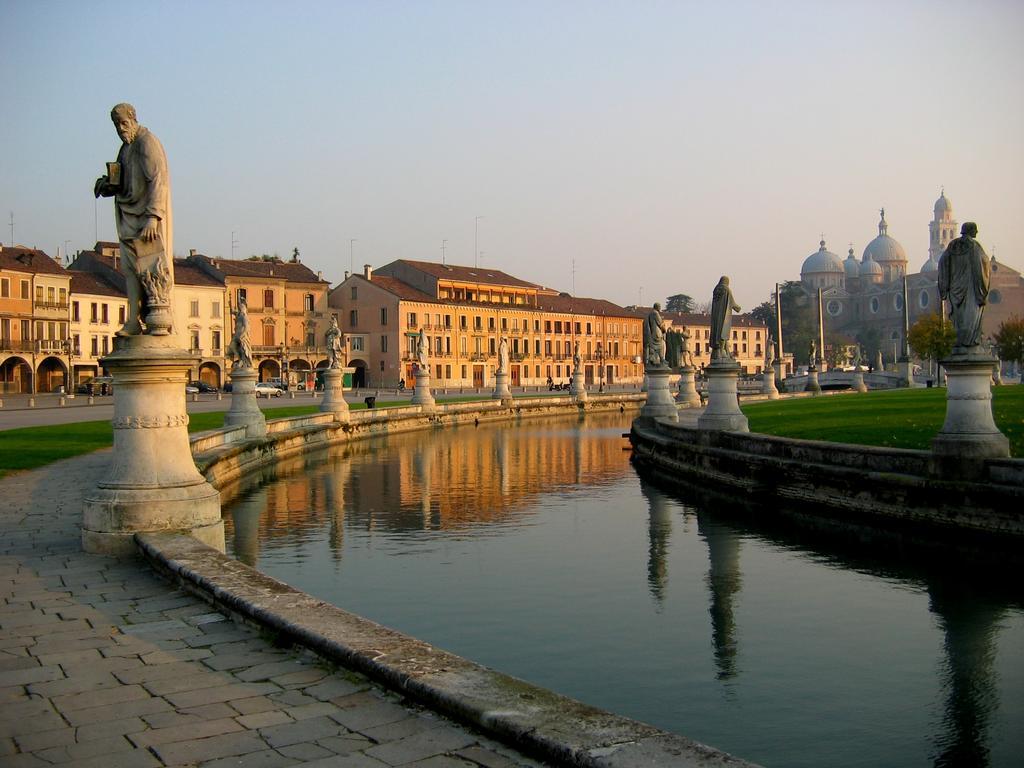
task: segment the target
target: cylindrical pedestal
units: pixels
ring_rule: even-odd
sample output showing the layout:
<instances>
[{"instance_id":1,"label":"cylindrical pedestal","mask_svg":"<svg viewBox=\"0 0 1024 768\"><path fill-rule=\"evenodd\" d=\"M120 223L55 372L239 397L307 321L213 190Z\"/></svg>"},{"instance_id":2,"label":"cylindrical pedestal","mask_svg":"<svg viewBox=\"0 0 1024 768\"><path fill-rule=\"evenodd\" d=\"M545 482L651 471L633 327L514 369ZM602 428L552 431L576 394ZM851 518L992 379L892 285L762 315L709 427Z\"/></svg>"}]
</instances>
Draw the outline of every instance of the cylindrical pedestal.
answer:
<instances>
[{"instance_id":1,"label":"cylindrical pedestal","mask_svg":"<svg viewBox=\"0 0 1024 768\"><path fill-rule=\"evenodd\" d=\"M585 387L583 372L577 369L573 371L570 387L570 395L574 397L577 401L584 402L588 401L588 394Z\"/></svg>"},{"instance_id":2,"label":"cylindrical pedestal","mask_svg":"<svg viewBox=\"0 0 1024 768\"><path fill-rule=\"evenodd\" d=\"M170 530L185 532L223 551L224 535L219 493L199 474L192 457L188 437L184 387L193 360L187 351L171 346L173 337L134 336L124 339L119 349L101 362L114 376L114 435L112 459L108 473L84 499L82 531L83 550L94 554L130 555L135 552L134 533Z\"/></svg>"},{"instance_id":3,"label":"cylindrical pedestal","mask_svg":"<svg viewBox=\"0 0 1024 768\"><path fill-rule=\"evenodd\" d=\"M779 399L779 393L775 381L775 370L771 367L767 367L762 374L762 394L767 395L769 400Z\"/></svg>"},{"instance_id":4,"label":"cylindrical pedestal","mask_svg":"<svg viewBox=\"0 0 1024 768\"><path fill-rule=\"evenodd\" d=\"M810 392L816 395L821 394L821 388L818 379L818 372L815 367L811 367L808 372L807 376L807 380L804 392Z\"/></svg>"},{"instance_id":5,"label":"cylindrical pedestal","mask_svg":"<svg viewBox=\"0 0 1024 768\"><path fill-rule=\"evenodd\" d=\"M934 455L933 470L942 475L977 476L982 472L984 459L1009 457L1009 441L995 426L991 403L991 388L992 358L981 354L965 354L942 360L947 379L947 410L943 427L933 440L932 451Z\"/></svg>"},{"instance_id":6,"label":"cylindrical pedestal","mask_svg":"<svg viewBox=\"0 0 1024 768\"><path fill-rule=\"evenodd\" d=\"M246 429L246 436L252 438L266 436L266 422L265 417L257 403L255 391L255 384L257 377L257 372L251 368L238 368L230 371L229 376L231 383L231 406L225 414L224 426L233 426L244 425Z\"/></svg>"},{"instance_id":7,"label":"cylindrical pedestal","mask_svg":"<svg viewBox=\"0 0 1024 768\"><path fill-rule=\"evenodd\" d=\"M701 404L701 398L695 387L695 369L691 366L684 366L679 369L680 378L678 384L678 393L675 399L678 405L685 407L699 407Z\"/></svg>"},{"instance_id":8,"label":"cylindrical pedestal","mask_svg":"<svg viewBox=\"0 0 1024 768\"><path fill-rule=\"evenodd\" d=\"M430 390L430 376L429 371L421 369L415 372L415 383L413 396L410 404L423 406L426 409L434 408L436 404L434 399Z\"/></svg>"},{"instance_id":9,"label":"cylindrical pedestal","mask_svg":"<svg viewBox=\"0 0 1024 768\"><path fill-rule=\"evenodd\" d=\"M336 421L347 422L349 418L349 407L344 397L343 388L343 372L337 368L329 368L323 373L324 389L324 396L319 408L320 411L333 413Z\"/></svg>"},{"instance_id":10,"label":"cylindrical pedestal","mask_svg":"<svg viewBox=\"0 0 1024 768\"><path fill-rule=\"evenodd\" d=\"M705 412L698 418L698 429L748 432L749 428L747 419L739 408L737 396L737 384L740 367L736 362L719 360L706 367L705 371L708 381L708 400Z\"/></svg>"},{"instance_id":11,"label":"cylindrical pedestal","mask_svg":"<svg viewBox=\"0 0 1024 768\"><path fill-rule=\"evenodd\" d=\"M773 368L775 376L776 389L785 393L786 389L784 382L784 364L781 360L776 360L773 365Z\"/></svg>"},{"instance_id":12,"label":"cylindrical pedestal","mask_svg":"<svg viewBox=\"0 0 1024 768\"><path fill-rule=\"evenodd\" d=\"M669 379L671 372L668 367L661 368L647 368L645 372L647 387L647 399L639 414L643 417L656 418L663 418L678 422L678 409L669 389Z\"/></svg>"},{"instance_id":13,"label":"cylindrical pedestal","mask_svg":"<svg viewBox=\"0 0 1024 768\"><path fill-rule=\"evenodd\" d=\"M495 387L491 396L492 399L504 400L512 398L508 383L508 373L498 370L495 375Z\"/></svg>"},{"instance_id":14,"label":"cylindrical pedestal","mask_svg":"<svg viewBox=\"0 0 1024 768\"><path fill-rule=\"evenodd\" d=\"M908 359L900 359L896 365L896 369L904 386L910 387L914 387L914 382L912 368L912 362Z\"/></svg>"},{"instance_id":15,"label":"cylindrical pedestal","mask_svg":"<svg viewBox=\"0 0 1024 768\"><path fill-rule=\"evenodd\" d=\"M859 366L855 369L851 384L851 389L856 392L862 393L868 391L867 387L864 381L862 369Z\"/></svg>"}]
</instances>

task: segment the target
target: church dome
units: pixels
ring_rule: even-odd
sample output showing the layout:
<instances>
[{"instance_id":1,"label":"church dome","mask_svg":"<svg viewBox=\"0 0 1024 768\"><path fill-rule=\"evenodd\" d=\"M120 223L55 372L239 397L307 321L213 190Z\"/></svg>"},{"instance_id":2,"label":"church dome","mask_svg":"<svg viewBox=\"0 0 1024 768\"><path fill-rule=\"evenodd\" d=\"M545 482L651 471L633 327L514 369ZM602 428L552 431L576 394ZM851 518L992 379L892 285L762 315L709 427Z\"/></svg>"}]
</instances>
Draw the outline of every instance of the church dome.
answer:
<instances>
[{"instance_id":1,"label":"church dome","mask_svg":"<svg viewBox=\"0 0 1024 768\"><path fill-rule=\"evenodd\" d=\"M937 273L938 269L938 264L933 258L929 258L922 267L920 271L921 274L932 274Z\"/></svg>"},{"instance_id":2,"label":"church dome","mask_svg":"<svg viewBox=\"0 0 1024 768\"><path fill-rule=\"evenodd\" d=\"M860 276L863 278L874 278L881 279L883 275L883 268L867 254L865 259L860 266Z\"/></svg>"},{"instance_id":3,"label":"church dome","mask_svg":"<svg viewBox=\"0 0 1024 768\"><path fill-rule=\"evenodd\" d=\"M887 224L884 217L884 209L882 209L879 227L879 235L866 246L864 253L865 262L869 257L880 264L898 262L906 265L907 259L906 254L901 244L887 234Z\"/></svg>"},{"instance_id":4,"label":"church dome","mask_svg":"<svg viewBox=\"0 0 1024 768\"><path fill-rule=\"evenodd\" d=\"M843 265L847 279L857 279L860 275L860 266L855 258L853 248L851 247L848 253L848 257L844 260Z\"/></svg>"},{"instance_id":5,"label":"church dome","mask_svg":"<svg viewBox=\"0 0 1024 768\"><path fill-rule=\"evenodd\" d=\"M953 210L951 201L946 197L943 189L934 205L934 213L937 218L942 216L942 214L947 213L952 214L952 210Z\"/></svg>"},{"instance_id":6,"label":"church dome","mask_svg":"<svg viewBox=\"0 0 1024 768\"><path fill-rule=\"evenodd\" d=\"M842 261L837 255L827 250L825 246L825 241L821 239L819 250L806 258L801 269L801 275L805 275L825 273L836 273L843 274L845 273Z\"/></svg>"}]
</instances>

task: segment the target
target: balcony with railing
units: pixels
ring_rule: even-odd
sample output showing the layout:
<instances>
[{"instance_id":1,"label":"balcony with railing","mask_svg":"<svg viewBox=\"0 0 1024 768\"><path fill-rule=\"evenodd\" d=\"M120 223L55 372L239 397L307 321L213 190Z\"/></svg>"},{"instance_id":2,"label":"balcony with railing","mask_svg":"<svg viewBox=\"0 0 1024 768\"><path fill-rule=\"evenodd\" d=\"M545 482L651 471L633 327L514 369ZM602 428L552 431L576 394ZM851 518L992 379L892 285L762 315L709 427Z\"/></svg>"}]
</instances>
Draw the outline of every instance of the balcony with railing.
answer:
<instances>
[{"instance_id":1,"label":"balcony with railing","mask_svg":"<svg viewBox=\"0 0 1024 768\"><path fill-rule=\"evenodd\" d=\"M30 340L15 340L3 337L0 341L0 352L34 352L36 348L35 342Z\"/></svg>"},{"instance_id":2,"label":"balcony with railing","mask_svg":"<svg viewBox=\"0 0 1024 768\"><path fill-rule=\"evenodd\" d=\"M33 306L37 309L68 311L69 307L69 303L67 301L63 302L55 301L55 302L35 300Z\"/></svg>"}]
</instances>

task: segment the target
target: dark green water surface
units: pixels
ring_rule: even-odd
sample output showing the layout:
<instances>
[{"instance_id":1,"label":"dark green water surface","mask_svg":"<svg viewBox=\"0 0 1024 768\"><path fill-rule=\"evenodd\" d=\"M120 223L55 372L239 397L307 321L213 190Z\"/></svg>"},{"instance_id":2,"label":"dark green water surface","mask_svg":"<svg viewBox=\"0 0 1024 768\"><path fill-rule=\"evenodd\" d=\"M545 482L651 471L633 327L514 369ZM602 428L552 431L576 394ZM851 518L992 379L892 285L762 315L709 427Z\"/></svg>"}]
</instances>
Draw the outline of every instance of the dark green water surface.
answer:
<instances>
[{"instance_id":1,"label":"dark green water surface","mask_svg":"<svg viewBox=\"0 0 1024 768\"><path fill-rule=\"evenodd\" d=\"M289 463L246 491L226 512L229 552L259 569L332 603L486 665L609 710L677 732L767 766L1021 766L1024 759L1024 555L958 540L937 541L863 528L813 530L771 507L751 507L697 490L664 490L639 477L628 460L628 415L449 430L378 439Z\"/></svg>"}]
</instances>

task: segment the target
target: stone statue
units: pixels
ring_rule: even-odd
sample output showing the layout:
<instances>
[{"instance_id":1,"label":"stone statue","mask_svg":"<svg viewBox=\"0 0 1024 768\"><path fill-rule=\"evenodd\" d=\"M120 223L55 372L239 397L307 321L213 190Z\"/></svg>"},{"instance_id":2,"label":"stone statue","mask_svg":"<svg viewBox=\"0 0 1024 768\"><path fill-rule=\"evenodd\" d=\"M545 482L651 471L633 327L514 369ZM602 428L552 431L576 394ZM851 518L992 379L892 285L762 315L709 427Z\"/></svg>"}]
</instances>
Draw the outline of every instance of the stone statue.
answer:
<instances>
[{"instance_id":1,"label":"stone statue","mask_svg":"<svg viewBox=\"0 0 1024 768\"><path fill-rule=\"evenodd\" d=\"M856 370L860 370L862 366L862 353L860 344L856 344L854 348L853 365Z\"/></svg>"},{"instance_id":2,"label":"stone statue","mask_svg":"<svg viewBox=\"0 0 1024 768\"><path fill-rule=\"evenodd\" d=\"M331 323L325 334L325 340L328 354L329 364L329 368L334 369L342 367L343 346L342 343L342 332L338 325L337 318L332 316Z\"/></svg>"},{"instance_id":3,"label":"stone statue","mask_svg":"<svg viewBox=\"0 0 1024 768\"><path fill-rule=\"evenodd\" d=\"M816 366L818 353L816 340L812 337L809 344L808 357L808 365L812 367Z\"/></svg>"},{"instance_id":4,"label":"stone statue","mask_svg":"<svg viewBox=\"0 0 1024 768\"><path fill-rule=\"evenodd\" d=\"M643 336L645 364L650 367L665 367L666 344L665 337L667 326L660 312L660 303L656 302L646 319L643 328Z\"/></svg>"},{"instance_id":5,"label":"stone statue","mask_svg":"<svg viewBox=\"0 0 1024 768\"><path fill-rule=\"evenodd\" d=\"M729 278L723 275L713 291L711 315L711 337L712 361L733 359L729 347L731 339L731 313L740 311L740 307L735 301L729 286Z\"/></svg>"},{"instance_id":6,"label":"stone statue","mask_svg":"<svg viewBox=\"0 0 1024 768\"><path fill-rule=\"evenodd\" d=\"M578 373L581 369L581 357L579 349L579 341L574 342L573 353L573 373Z\"/></svg>"},{"instance_id":7,"label":"stone statue","mask_svg":"<svg viewBox=\"0 0 1024 768\"><path fill-rule=\"evenodd\" d=\"M230 342L226 350L226 356L232 359L232 370L252 369L252 349L246 303L245 299L240 297L238 302L238 306L234 314L234 331Z\"/></svg>"},{"instance_id":8,"label":"stone statue","mask_svg":"<svg viewBox=\"0 0 1024 768\"><path fill-rule=\"evenodd\" d=\"M875 368L876 372L884 372L884 364L880 348L877 352L876 357Z\"/></svg>"},{"instance_id":9,"label":"stone statue","mask_svg":"<svg viewBox=\"0 0 1024 768\"><path fill-rule=\"evenodd\" d=\"M498 346L498 373L505 374L509 373L509 360L508 341L507 337L501 337Z\"/></svg>"},{"instance_id":10,"label":"stone statue","mask_svg":"<svg viewBox=\"0 0 1024 768\"><path fill-rule=\"evenodd\" d=\"M170 179L165 152L159 140L146 128L138 124L134 106L121 102L110 111L116 132L123 142L115 163L108 163L108 173L95 181L94 196L114 197L116 226L120 243L120 270L125 277L128 308L125 325L116 332L119 337L143 334L166 335L171 331L171 293L173 286L173 236Z\"/></svg>"},{"instance_id":11,"label":"stone statue","mask_svg":"<svg viewBox=\"0 0 1024 768\"><path fill-rule=\"evenodd\" d=\"M429 345L423 328L421 328L418 335L417 345L416 349L418 368L425 372L429 372Z\"/></svg>"},{"instance_id":12,"label":"stone statue","mask_svg":"<svg viewBox=\"0 0 1024 768\"><path fill-rule=\"evenodd\" d=\"M950 315L957 336L953 352L963 353L976 349L981 343L981 326L983 310L987 302L990 280L990 262L981 244L976 241L978 229L974 222L965 222L961 228L961 236L953 240L939 258L938 269L938 288L941 298L949 301L951 310Z\"/></svg>"},{"instance_id":13,"label":"stone statue","mask_svg":"<svg viewBox=\"0 0 1024 768\"><path fill-rule=\"evenodd\" d=\"M774 345L773 337L769 334L766 341L765 360L765 370L771 369L775 360Z\"/></svg>"},{"instance_id":14,"label":"stone statue","mask_svg":"<svg viewBox=\"0 0 1024 768\"><path fill-rule=\"evenodd\" d=\"M680 359L679 363L680 367L695 367L692 352L690 345L691 334L685 328L680 331Z\"/></svg>"}]
</instances>

